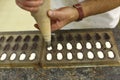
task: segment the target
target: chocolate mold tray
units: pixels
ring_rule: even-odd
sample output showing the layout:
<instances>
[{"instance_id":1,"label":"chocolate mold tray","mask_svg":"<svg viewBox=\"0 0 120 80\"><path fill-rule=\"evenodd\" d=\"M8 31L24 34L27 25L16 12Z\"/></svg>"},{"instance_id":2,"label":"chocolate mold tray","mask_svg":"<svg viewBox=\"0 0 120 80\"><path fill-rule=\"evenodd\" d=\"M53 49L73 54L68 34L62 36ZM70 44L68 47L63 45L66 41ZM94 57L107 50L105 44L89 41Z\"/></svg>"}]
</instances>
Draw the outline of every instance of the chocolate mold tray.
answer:
<instances>
[{"instance_id":1,"label":"chocolate mold tray","mask_svg":"<svg viewBox=\"0 0 120 80\"><path fill-rule=\"evenodd\" d=\"M39 32L31 31L28 31L24 32L1 32L0 35L0 67L36 67L40 65L41 53L43 52L42 49L44 45L43 42L42 38Z\"/></svg>"},{"instance_id":2,"label":"chocolate mold tray","mask_svg":"<svg viewBox=\"0 0 120 80\"><path fill-rule=\"evenodd\" d=\"M88 30L75 30L63 31L59 31L52 35L52 45L46 49L41 60L42 60L42 66L46 68L51 67L51 68L60 67L66 68L75 67L86 67L109 66L119 66L120 64L119 62L120 58L120 57L117 46L114 39L112 30L108 29L90 29Z\"/></svg>"},{"instance_id":3,"label":"chocolate mold tray","mask_svg":"<svg viewBox=\"0 0 120 80\"><path fill-rule=\"evenodd\" d=\"M52 33L52 41L51 46L47 47L46 44L43 39L42 36L39 31L33 31L13 32L1 32L0 35L0 67L6 67L10 68L17 67L21 67L25 68L26 67L30 67L35 68L33 67L50 68L69 68L84 67L88 67L107 66L119 66L120 64L120 57L118 49L116 43L114 39L112 30L110 29L86 29L84 30L62 30Z\"/></svg>"}]
</instances>

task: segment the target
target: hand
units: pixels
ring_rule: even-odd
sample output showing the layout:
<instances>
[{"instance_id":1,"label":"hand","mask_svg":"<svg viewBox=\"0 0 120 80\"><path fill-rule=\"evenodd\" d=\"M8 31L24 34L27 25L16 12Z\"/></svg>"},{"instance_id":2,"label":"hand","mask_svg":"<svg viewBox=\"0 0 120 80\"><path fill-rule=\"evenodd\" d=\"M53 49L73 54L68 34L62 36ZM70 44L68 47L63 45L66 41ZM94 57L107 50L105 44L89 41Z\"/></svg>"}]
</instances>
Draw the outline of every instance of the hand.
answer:
<instances>
[{"instance_id":1,"label":"hand","mask_svg":"<svg viewBox=\"0 0 120 80\"><path fill-rule=\"evenodd\" d=\"M51 22L51 30L54 31L59 29L63 27L71 22L72 22L78 19L79 15L78 10L77 12L76 8L70 7L65 7L55 10L49 10L48 13L49 18L50 16ZM38 26L39 25L35 24L35 27L38 28Z\"/></svg>"},{"instance_id":2,"label":"hand","mask_svg":"<svg viewBox=\"0 0 120 80\"><path fill-rule=\"evenodd\" d=\"M16 0L16 4L23 9L29 11L33 12L37 11L39 7L43 2L43 0Z\"/></svg>"}]
</instances>

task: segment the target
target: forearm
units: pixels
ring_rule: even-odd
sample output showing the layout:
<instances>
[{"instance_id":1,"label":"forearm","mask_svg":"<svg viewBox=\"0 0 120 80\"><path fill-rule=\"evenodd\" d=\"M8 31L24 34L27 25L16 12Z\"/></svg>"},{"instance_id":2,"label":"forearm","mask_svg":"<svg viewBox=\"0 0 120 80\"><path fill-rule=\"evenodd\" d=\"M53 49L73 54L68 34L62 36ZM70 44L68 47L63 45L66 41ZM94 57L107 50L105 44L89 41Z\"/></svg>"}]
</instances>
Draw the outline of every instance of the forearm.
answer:
<instances>
[{"instance_id":1,"label":"forearm","mask_svg":"<svg viewBox=\"0 0 120 80\"><path fill-rule=\"evenodd\" d=\"M89 16L94 15L108 11L117 7L120 6L120 0L87 0L85 1L81 3L80 3L83 9L84 17L85 17Z\"/></svg>"}]
</instances>

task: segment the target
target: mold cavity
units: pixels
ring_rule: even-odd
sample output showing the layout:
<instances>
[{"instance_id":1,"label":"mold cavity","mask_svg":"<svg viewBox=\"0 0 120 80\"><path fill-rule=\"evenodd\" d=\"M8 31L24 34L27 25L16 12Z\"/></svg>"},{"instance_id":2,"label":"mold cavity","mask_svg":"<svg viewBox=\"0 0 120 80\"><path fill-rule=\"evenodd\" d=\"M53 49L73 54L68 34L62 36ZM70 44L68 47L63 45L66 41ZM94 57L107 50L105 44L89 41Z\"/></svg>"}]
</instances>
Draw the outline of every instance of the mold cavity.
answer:
<instances>
[{"instance_id":1,"label":"mold cavity","mask_svg":"<svg viewBox=\"0 0 120 80\"><path fill-rule=\"evenodd\" d=\"M103 59L104 57L104 53L101 51L99 51L97 52L98 58Z\"/></svg>"},{"instance_id":2,"label":"mold cavity","mask_svg":"<svg viewBox=\"0 0 120 80\"><path fill-rule=\"evenodd\" d=\"M81 43L77 43L76 46L77 49L80 50L82 49L82 44Z\"/></svg>"},{"instance_id":3,"label":"mold cavity","mask_svg":"<svg viewBox=\"0 0 120 80\"><path fill-rule=\"evenodd\" d=\"M37 42L39 41L39 36L37 35L35 35L32 41Z\"/></svg>"},{"instance_id":4,"label":"mold cavity","mask_svg":"<svg viewBox=\"0 0 120 80\"><path fill-rule=\"evenodd\" d=\"M2 45L0 43L0 51L2 49Z\"/></svg>"},{"instance_id":5,"label":"mold cavity","mask_svg":"<svg viewBox=\"0 0 120 80\"><path fill-rule=\"evenodd\" d=\"M51 42L54 42L55 40L54 36L52 34L51 38Z\"/></svg>"},{"instance_id":6,"label":"mold cavity","mask_svg":"<svg viewBox=\"0 0 120 80\"><path fill-rule=\"evenodd\" d=\"M52 54L50 53L48 53L46 57L47 60L50 61L52 60Z\"/></svg>"},{"instance_id":7,"label":"mold cavity","mask_svg":"<svg viewBox=\"0 0 120 80\"><path fill-rule=\"evenodd\" d=\"M86 40L91 40L93 38L88 34L86 34Z\"/></svg>"},{"instance_id":8,"label":"mold cavity","mask_svg":"<svg viewBox=\"0 0 120 80\"><path fill-rule=\"evenodd\" d=\"M14 54L11 54L10 59L11 60L15 60L16 56L16 53L12 53Z\"/></svg>"},{"instance_id":9,"label":"mold cavity","mask_svg":"<svg viewBox=\"0 0 120 80\"><path fill-rule=\"evenodd\" d=\"M0 39L0 42L2 42L6 39L5 38L3 35Z\"/></svg>"},{"instance_id":10,"label":"mold cavity","mask_svg":"<svg viewBox=\"0 0 120 80\"><path fill-rule=\"evenodd\" d=\"M72 40L73 38L71 34L70 34L66 36L66 39L68 42Z\"/></svg>"},{"instance_id":11,"label":"mold cavity","mask_svg":"<svg viewBox=\"0 0 120 80\"><path fill-rule=\"evenodd\" d=\"M7 58L7 54L5 53L4 52L1 56L0 60L3 61Z\"/></svg>"},{"instance_id":12,"label":"mold cavity","mask_svg":"<svg viewBox=\"0 0 120 80\"><path fill-rule=\"evenodd\" d=\"M57 36L57 41L63 41L64 39L64 37L60 34L61 35Z\"/></svg>"},{"instance_id":13,"label":"mold cavity","mask_svg":"<svg viewBox=\"0 0 120 80\"><path fill-rule=\"evenodd\" d=\"M29 60L34 60L36 57L36 53L32 53L29 58Z\"/></svg>"},{"instance_id":14,"label":"mold cavity","mask_svg":"<svg viewBox=\"0 0 120 80\"><path fill-rule=\"evenodd\" d=\"M15 44L12 49L14 50L18 50L19 46L19 44Z\"/></svg>"},{"instance_id":15,"label":"mold cavity","mask_svg":"<svg viewBox=\"0 0 120 80\"><path fill-rule=\"evenodd\" d=\"M83 59L83 53L82 52L78 52L77 55L78 60L79 59Z\"/></svg>"},{"instance_id":16,"label":"mold cavity","mask_svg":"<svg viewBox=\"0 0 120 80\"><path fill-rule=\"evenodd\" d=\"M67 58L68 60L72 60L73 56L71 52L70 52L68 53L67 54Z\"/></svg>"},{"instance_id":17,"label":"mold cavity","mask_svg":"<svg viewBox=\"0 0 120 80\"><path fill-rule=\"evenodd\" d=\"M58 60L62 60L63 58L63 57L62 53L57 53L57 58Z\"/></svg>"},{"instance_id":18,"label":"mold cavity","mask_svg":"<svg viewBox=\"0 0 120 80\"><path fill-rule=\"evenodd\" d=\"M96 44L95 44L97 49L101 49L101 47L102 47L100 42L96 42Z\"/></svg>"},{"instance_id":19,"label":"mold cavity","mask_svg":"<svg viewBox=\"0 0 120 80\"><path fill-rule=\"evenodd\" d=\"M26 42L30 41L30 37L31 38L29 35L25 37L24 40Z\"/></svg>"},{"instance_id":20,"label":"mold cavity","mask_svg":"<svg viewBox=\"0 0 120 80\"><path fill-rule=\"evenodd\" d=\"M102 39L101 38L99 34L97 32L95 35L95 39L98 40Z\"/></svg>"},{"instance_id":21,"label":"mold cavity","mask_svg":"<svg viewBox=\"0 0 120 80\"><path fill-rule=\"evenodd\" d=\"M7 40L7 42L11 42L13 40L13 36L10 36Z\"/></svg>"},{"instance_id":22,"label":"mold cavity","mask_svg":"<svg viewBox=\"0 0 120 80\"><path fill-rule=\"evenodd\" d=\"M60 43L58 43L57 46L57 50L62 50L63 48L62 44Z\"/></svg>"},{"instance_id":23,"label":"mold cavity","mask_svg":"<svg viewBox=\"0 0 120 80\"><path fill-rule=\"evenodd\" d=\"M21 61L25 60L26 56L26 54L24 53L22 53L19 58L20 62Z\"/></svg>"},{"instance_id":24,"label":"mold cavity","mask_svg":"<svg viewBox=\"0 0 120 80\"><path fill-rule=\"evenodd\" d=\"M107 40L111 39L110 38L110 37L106 32L104 35L104 39Z\"/></svg>"},{"instance_id":25,"label":"mold cavity","mask_svg":"<svg viewBox=\"0 0 120 80\"><path fill-rule=\"evenodd\" d=\"M112 46L110 42L108 40L106 43L105 41L106 48L111 48Z\"/></svg>"},{"instance_id":26,"label":"mold cavity","mask_svg":"<svg viewBox=\"0 0 120 80\"><path fill-rule=\"evenodd\" d=\"M37 49L38 45L37 43L33 43L31 49L32 50Z\"/></svg>"},{"instance_id":27,"label":"mold cavity","mask_svg":"<svg viewBox=\"0 0 120 80\"><path fill-rule=\"evenodd\" d=\"M78 41L78 42L82 40L82 38L80 34L79 33L76 37L75 35L76 41Z\"/></svg>"},{"instance_id":28,"label":"mold cavity","mask_svg":"<svg viewBox=\"0 0 120 80\"><path fill-rule=\"evenodd\" d=\"M94 57L94 56L93 52L90 51L87 53L88 59L93 59Z\"/></svg>"},{"instance_id":29,"label":"mold cavity","mask_svg":"<svg viewBox=\"0 0 120 80\"><path fill-rule=\"evenodd\" d=\"M4 51L9 51L10 48L10 44L6 44L4 48Z\"/></svg>"},{"instance_id":30,"label":"mold cavity","mask_svg":"<svg viewBox=\"0 0 120 80\"><path fill-rule=\"evenodd\" d=\"M89 42L86 43L86 48L88 49L92 49L92 44Z\"/></svg>"},{"instance_id":31,"label":"mold cavity","mask_svg":"<svg viewBox=\"0 0 120 80\"><path fill-rule=\"evenodd\" d=\"M52 50L52 46L46 48L48 49L46 50L51 51Z\"/></svg>"},{"instance_id":32,"label":"mold cavity","mask_svg":"<svg viewBox=\"0 0 120 80\"><path fill-rule=\"evenodd\" d=\"M67 43L67 45L66 45L68 50L72 50L72 44L71 43Z\"/></svg>"},{"instance_id":33,"label":"mold cavity","mask_svg":"<svg viewBox=\"0 0 120 80\"><path fill-rule=\"evenodd\" d=\"M22 47L21 51L22 50L26 50L28 48L28 44L26 42Z\"/></svg>"},{"instance_id":34,"label":"mold cavity","mask_svg":"<svg viewBox=\"0 0 120 80\"><path fill-rule=\"evenodd\" d=\"M21 35L20 37L19 35L15 40L16 42L20 42L22 39Z\"/></svg>"},{"instance_id":35,"label":"mold cavity","mask_svg":"<svg viewBox=\"0 0 120 80\"><path fill-rule=\"evenodd\" d=\"M108 51L108 57L111 58L115 58L115 55L113 51Z\"/></svg>"}]
</instances>

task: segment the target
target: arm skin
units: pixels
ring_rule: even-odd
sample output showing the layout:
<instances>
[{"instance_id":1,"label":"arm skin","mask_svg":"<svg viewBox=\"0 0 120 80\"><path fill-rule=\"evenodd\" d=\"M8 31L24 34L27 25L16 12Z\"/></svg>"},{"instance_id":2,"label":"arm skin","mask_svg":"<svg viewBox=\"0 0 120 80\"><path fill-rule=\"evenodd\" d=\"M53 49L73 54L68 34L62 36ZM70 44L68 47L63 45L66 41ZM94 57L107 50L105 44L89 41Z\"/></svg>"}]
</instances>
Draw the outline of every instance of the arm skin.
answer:
<instances>
[{"instance_id":1,"label":"arm skin","mask_svg":"<svg viewBox=\"0 0 120 80\"><path fill-rule=\"evenodd\" d=\"M85 17L98 14L108 11L117 7L120 6L120 0L87 0L81 3L83 9L84 15Z\"/></svg>"}]
</instances>

